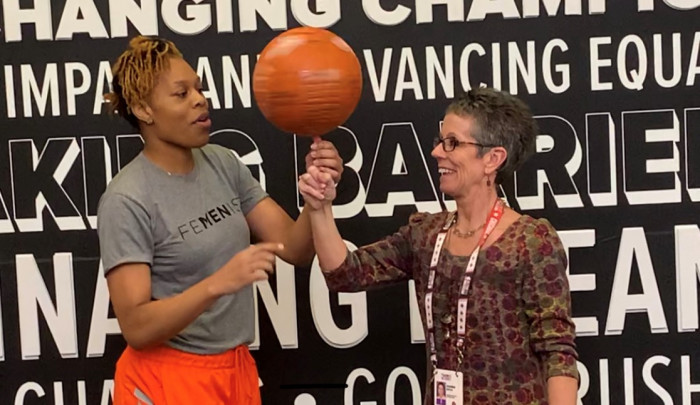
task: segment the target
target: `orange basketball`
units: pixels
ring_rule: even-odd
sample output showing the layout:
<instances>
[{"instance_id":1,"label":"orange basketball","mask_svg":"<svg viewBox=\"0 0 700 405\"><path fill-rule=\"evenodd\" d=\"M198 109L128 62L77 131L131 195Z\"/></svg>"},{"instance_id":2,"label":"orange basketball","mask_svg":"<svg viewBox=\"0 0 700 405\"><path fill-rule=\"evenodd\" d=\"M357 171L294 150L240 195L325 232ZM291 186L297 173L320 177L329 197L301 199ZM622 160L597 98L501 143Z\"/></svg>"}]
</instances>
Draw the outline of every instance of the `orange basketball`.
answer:
<instances>
[{"instance_id":1,"label":"orange basketball","mask_svg":"<svg viewBox=\"0 0 700 405\"><path fill-rule=\"evenodd\" d=\"M274 38L263 50L256 65L253 75L253 88L255 100L266 119L281 130L303 136L320 136L329 132L346 121L357 105L361 94L362 84L362 77L360 64L354 52L346 42L336 35L324 29L307 27L301 27L286 31Z\"/></svg>"}]
</instances>

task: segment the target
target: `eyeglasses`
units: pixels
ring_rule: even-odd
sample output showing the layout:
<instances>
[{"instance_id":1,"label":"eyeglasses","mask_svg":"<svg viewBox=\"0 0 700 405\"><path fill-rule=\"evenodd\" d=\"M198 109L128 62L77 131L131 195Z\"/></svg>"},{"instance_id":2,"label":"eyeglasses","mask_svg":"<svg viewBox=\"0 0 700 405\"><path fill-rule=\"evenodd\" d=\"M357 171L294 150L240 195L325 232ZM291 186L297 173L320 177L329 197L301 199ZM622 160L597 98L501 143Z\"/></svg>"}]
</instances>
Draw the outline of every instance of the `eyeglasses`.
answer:
<instances>
[{"instance_id":1,"label":"eyeglasses","mask_svg":"<svg viewBox=\"0 0 700 405\"><path fill-rule=\"evenodd\" d=\"M460 145L465 144L476 146L482 148L486 148L495 147L498 145L485 144L469 141L458 141L455 137L449 136L444 138L435 137L433 141L433 148L435 148L438 144L442 144L443 149L445 152L449 152L453 151L456 147Z\"/></svg>"}]
</instances>

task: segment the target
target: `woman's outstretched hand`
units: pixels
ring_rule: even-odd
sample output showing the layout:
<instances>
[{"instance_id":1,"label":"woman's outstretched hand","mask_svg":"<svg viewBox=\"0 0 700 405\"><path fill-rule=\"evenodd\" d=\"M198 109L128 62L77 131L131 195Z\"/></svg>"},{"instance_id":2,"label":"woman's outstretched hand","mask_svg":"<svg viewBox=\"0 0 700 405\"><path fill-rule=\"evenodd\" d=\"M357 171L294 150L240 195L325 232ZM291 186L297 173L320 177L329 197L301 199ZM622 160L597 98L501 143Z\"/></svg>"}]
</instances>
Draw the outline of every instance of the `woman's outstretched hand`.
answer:
<instances>
[{"instance_id":1,"label":"woman's outstretched hand","mask_svg":"<svg viewBox=\"0 0 700 405\"><path fill-rule=\"evenodd\" d=\"M336 196L336 188L334 180L331 173L322 171L314 165L309 165L306 173L300 176L299 181L299 190L307 203L315 210L321 209L326 205L330 205Z\"/></svg>"}]
</instances>

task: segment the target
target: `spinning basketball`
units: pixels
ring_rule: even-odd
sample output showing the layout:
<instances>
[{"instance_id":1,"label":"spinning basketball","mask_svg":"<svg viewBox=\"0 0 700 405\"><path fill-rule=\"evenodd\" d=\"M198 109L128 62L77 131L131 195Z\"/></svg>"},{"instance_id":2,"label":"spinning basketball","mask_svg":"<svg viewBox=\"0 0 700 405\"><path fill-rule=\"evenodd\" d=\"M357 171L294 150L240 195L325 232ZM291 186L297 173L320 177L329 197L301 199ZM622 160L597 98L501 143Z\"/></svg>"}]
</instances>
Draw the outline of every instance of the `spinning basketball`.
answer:
<instances>
[{"instance_id":1,"label":"spinning basketball","mask_svg":"<svg viewBox=\"0 0 700 405\"><path fill-rule=\"evenodd\" d=\"M264 116L280 130L304 136L320 136L329 132L347 120L356 107L360 97L362 85L362 77L359 61L348 44L335 34L323 29L307 27L302 27L289 30L277 36L264 48L256 65L253 77L253 90L256 101Z\"/></svg>"}]
</instances>

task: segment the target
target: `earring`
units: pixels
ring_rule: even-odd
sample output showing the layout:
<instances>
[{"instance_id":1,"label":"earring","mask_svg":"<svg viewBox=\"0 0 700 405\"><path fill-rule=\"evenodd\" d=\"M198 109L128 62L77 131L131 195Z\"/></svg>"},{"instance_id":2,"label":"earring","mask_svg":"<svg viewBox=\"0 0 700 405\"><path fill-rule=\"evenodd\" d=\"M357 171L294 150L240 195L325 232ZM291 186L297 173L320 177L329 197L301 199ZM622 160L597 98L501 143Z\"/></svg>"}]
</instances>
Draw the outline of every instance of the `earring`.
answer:
<instances>
[{"instance_id":1,"label":"earring","mask_svg":"<svg viewBox=\"0 0 700 405\"><path fill-rule=\"evenodd\" d=\"M149 119L145 122L149 125L153 124L153 120L151 119Z\"/></svg>"},{"instance_id":2,"label":"earring","mask_svg":"<svg viewBox=\"0 0 700 405\"><path fill-rule=\"evenodd\" d=\"M487 186L491 187L489 186L491 186L491 182L490 179L487 179Z\"/></svg>"}]
</instances>

